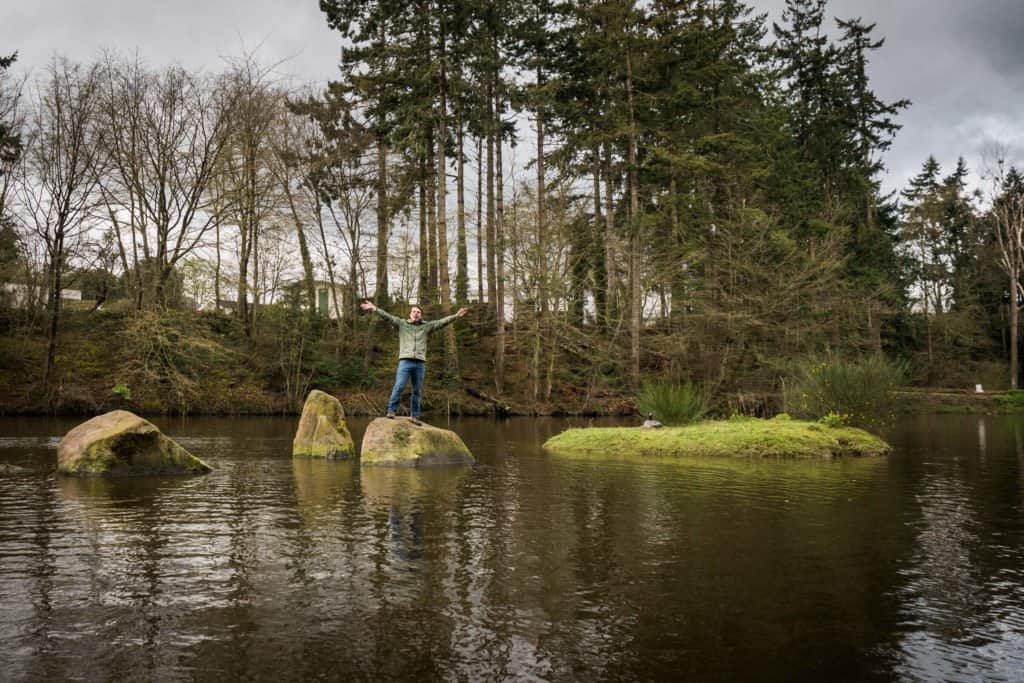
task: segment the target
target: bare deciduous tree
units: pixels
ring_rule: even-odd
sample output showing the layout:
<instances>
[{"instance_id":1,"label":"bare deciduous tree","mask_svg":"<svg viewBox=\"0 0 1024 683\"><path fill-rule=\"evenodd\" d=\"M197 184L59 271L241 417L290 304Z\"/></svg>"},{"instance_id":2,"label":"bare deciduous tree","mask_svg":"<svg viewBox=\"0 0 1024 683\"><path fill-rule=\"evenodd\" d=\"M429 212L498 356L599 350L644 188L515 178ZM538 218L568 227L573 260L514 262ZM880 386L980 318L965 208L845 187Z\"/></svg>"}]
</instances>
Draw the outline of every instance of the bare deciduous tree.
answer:
<instances>
[{"instance_id":1,"label":"bare deciduous tree","mask_svg":"<svg viewBox=\"0 0 1024 683\"><path fill-rule=\"evenodd\" d=\"M1018 387L1019 361L1018 343L1019 313L1019 302L1024 294L1021 277L1024 266L1024 176L1012 165L1007 165L1005 149L997 149L988 153L985 174L989 182L993 230L997 248L997 263L1008 279L1010 343L1010 385L1015 391Z\"/></svg>"},{"instance_id":2,"label":"bare deciduous tree","mask_svg":"<svg viewBox=\"0 0 1024 683\"><path fill-rule=\"evenodd\" d=\"M277 156L275 152L275 136L285 113L284 104L285 96L270 80L271 69L262 67L250 56L233 65L218 88L232 104L228 126L228 141L222 150L220 168L225 177L221 189L227 193L226 205L239 234L239 255L237 289L237 312L248 335L253 336L256 310L261 294L257 286L260 279L259 266L259 241L265 221L283 205L278 176L274 171ZM248 301L252 289L252 307Z\"/></svg>"},{"instance_id":3,"label":"bare deciduous tree","mask_svg":"<svg viewBox=\"0 0 1024 683\"><path fill-rule=\"evenodd\" d=\"M200 245L217 220L210 189L222 151L227 144L233 92L216 88L212 80L174 65L161 72L150 72L140 63L109 57L104 64L104 137L112 161L111 170L103 179L104 194L119 235L127 228L130 236L137 282L151 290L156 305L167 305L166 288L176 265ZM151 282L141 282L147 274Z\"/></svg>"},{"instance_id":4,"label":"bare deciduous tree","mask_svg":"<svg viewBox=\"0 0 1024 683\"><path fill-rule=\"evenodd\" d=\"M83 67L55 56L34 92L34 111L29 125L25 151L20 168L20 185L18 195L18 215L22 225L45 247L48 345L42 375L43 390L48 391L55 361L61 310L61 295L65 270L87 228L90 212L97 198L98 167L103 163L102 148L96 120L99 95L98 68L94 66Z\"/></svg>"}]
</instances>

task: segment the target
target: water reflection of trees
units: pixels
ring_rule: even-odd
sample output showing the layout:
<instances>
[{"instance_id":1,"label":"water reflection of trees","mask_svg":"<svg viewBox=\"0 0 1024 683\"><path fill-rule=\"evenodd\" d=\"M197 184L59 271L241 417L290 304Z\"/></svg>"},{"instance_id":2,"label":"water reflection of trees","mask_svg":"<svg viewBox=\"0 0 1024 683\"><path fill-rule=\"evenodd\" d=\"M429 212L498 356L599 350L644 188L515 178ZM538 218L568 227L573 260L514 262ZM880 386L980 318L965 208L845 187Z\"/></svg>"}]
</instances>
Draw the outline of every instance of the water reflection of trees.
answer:
<instances>
[{"instance_id":1,"label":"water reflection of trees","mask_svg":"<svg viewBox=\"0 0 1024 683\"><path fill-rule=\"evenodd\" d=\"M1016 680L1024 664L1019 634L1024 630L1024 620L1019 615L1019 596L1024 577L1020 569L1021 552L1019 516L1024 468L1024 446L1019 419L996 420L995 429L983 415L932 426L919 440L921 468L912 482L919 507L914 552L903 574L904 582L899 591L904 618L897 671L907 676L949 680L976 677L992 680ZM973 438L963 423L976 420ZM1006 519L1010 509L1016 519Z\"/></svg>"},{"instance_id":2,"label":"water reflection of trees","mask_svg":"<svg viewBox=\"0 0 1024 683\"><path fill-rule=\"evenodd\" d=\"M26 488L25 505L33 511L17 527L32 529L17 569L0 568L3 590L24 588L32 607L19 612L28 623L19 643L60 655L26 659L25 678L58 678L75 673L145 678L160 670L200 678L323 677L327 661L339 677L364 678L718 678L738 680L764 678L764 663L806 679L869 678L894 633L912 633L890 650L911 670L934 663L916 657L928 647L956 645L954 658L995 624L1024 633L1012 610L1018 603L1022 464L1014 430L988 418L982 459L975 423L952 434L921 428L894 458L811 463L727 461L579 461L548 456L537 447L550 425L477 422L465 439L481 461L475 468L412 470L360 468L358 463L292 459L288 450L257 450L246 440L219 455L219 470L207 478L169 481L56 480ZM999 547L982 528L1004 534Z\"/></svg>"}]
</instances>

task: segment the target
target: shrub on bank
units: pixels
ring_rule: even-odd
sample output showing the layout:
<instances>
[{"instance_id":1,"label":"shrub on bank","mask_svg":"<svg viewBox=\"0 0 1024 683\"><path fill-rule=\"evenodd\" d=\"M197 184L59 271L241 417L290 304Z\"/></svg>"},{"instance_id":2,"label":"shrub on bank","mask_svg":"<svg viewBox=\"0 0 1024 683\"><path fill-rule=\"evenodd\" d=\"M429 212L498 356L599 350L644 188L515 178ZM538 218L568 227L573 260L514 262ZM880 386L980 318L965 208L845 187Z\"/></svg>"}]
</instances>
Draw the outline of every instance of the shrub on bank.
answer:
<instances>
[{"instance_id":1,"label":"shrub on bank","mask_svg":"<svg viewBox=\"0 0 1024 683\"><path fill-rule=\"evenodd\" d=\"M1009 391L1003 394L995 396L994 401L998 412L1003 413L1017 413L1024 412L1024 391L1019 390Z\"/></svg>"},{"instance_id":2,"label":"shrub on bank","mask_svg":"<svg viewBox=\"0 0 1024 683\"><path fill-rule=\"evenodd\" d=\"M708 411L708 401L706 392L700 387L690 382L680 384L647 383L643 386L638 397L638 409L644 417L652 415L656 419L667 425L681 425L699 421Z\"/></svg>"},{"instance_id":3,"label":"shrub on bank","mask_svg":"<svg viewBox=\"0 0 1024 683\"><path fill-rule=\"evenodd\" d=\"M866 428L876 428L892 418L895 408L894 391L905 383L906 367L877 356L858 360L837 359L809 359L796 363L783 383L782 390L784 411L795 417L817 420L831 416L842 416L845 423Z\"/></svg>"}]
</instances>

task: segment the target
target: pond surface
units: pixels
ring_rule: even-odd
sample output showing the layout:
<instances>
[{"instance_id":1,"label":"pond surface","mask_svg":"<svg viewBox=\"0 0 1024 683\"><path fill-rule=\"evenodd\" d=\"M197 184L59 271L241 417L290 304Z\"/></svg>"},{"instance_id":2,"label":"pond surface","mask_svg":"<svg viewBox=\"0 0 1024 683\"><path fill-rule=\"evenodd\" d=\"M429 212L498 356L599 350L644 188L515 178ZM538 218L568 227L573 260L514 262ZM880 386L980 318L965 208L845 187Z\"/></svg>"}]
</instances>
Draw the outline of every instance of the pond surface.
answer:
<instances>
[{"instance_id":1,"label":"pond surface","mask_svg":"<svg viewBox=\"0 0 1024 683\"><path fill-rule=\"evenodd\" d=\"M532 680L962 681L1022 680L1024 667L1024 423L1018 418L935 416L907 420L887 434L896 451L888 458L811 462L577 460L546 455L539 447L547 437L580 420L452 421L478 459L473 468L412 471L359 468L358 463L291 459L294 419L155 419L159 427L217 469L208 476L188 479L78 480L53 476L58 439L78 421L0 418L0 463L28 470L0 476L0 680L330 680ZM367 421L351 421L357 444Z\"/></svg>"}]
</instances>

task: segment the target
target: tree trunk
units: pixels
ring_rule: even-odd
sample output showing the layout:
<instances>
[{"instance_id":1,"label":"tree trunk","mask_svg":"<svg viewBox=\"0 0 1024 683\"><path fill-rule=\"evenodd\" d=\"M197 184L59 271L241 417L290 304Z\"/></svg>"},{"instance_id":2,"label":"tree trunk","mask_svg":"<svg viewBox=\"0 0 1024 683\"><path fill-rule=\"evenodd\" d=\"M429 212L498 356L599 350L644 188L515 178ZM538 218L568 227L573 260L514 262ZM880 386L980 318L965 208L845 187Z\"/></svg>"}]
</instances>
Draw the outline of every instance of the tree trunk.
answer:
<instances>
[{"instance_id":1,"label":"tree trunk","mask_svg":"<svg viewBox=\"0 0 1024 683\"><path fill-rule=\"evenodd\" d=\"M605 251L606 306L605 317L607 330L611 330L614 325L613 321L617 314L617 276L615 243L614 206L611 155L610 143L606 143L605 148Z\"/></svg>"},{"instance_id":2,"label":"tree trunk","mask_svg":"<svg viewBox=\"0 0 1024 683\"><path fill-rule=\"evenodd\" d=\"M294 200L294 196L287 183L281 183L283 187L295 227L299 246L304 278L304 286L306 293L309 311L311 315L315 314L317 307L315 280L312 260L303 224L299 216ZM219 274L219 221L217 225L218 247L218 261L217 266Z\"/></svg>"},{"instance_id":3,"label":"tree trunk","mask_svg":"<svg viewBox=\"0 0 1024 683\"><path fill-rule=\"evenodd\" d=\"M241 245L239 260L239 271L237 281L237 289L236 310L239 317L247 334L249 333L248 283L248 270L250 250L250 236L246 218L243 214L239 227ZM159 299L163 301L162 293Z\"/></svg>"},{"instance_id":4,"label":"tree trunk","mask_svg":"<svg viewBox=\"0 0 1024 683\"><path fill-rule=\"evenodd\" d=\"M420 159L419 189L419 275L418 298L421 305L425 304L429 294L429 245L427 223L427 206L426 167L425 160Z\"/></svg>"},{"instance_id":5,"label":"tree trunk","mask_svg":"<svg viewBox=\"0 0 1024 683\"><path fill-rule=\"evenodd\" d=\"M389 299L388 266L388 248L390 213L388 209L387 184L387 146L383 134L378 130L376 147L377 155L377 166L376 183L377 205L376 213L377 223L377 245L376 286L374 298L378 305L387 306Z\"/></svg>"},{"instance_id":6,"label":"tree trunk","mask_svg":"<svg viewBox=\"0 0 1024 683\"><path fill-rule=\"evenodd\" d=\"M135 284L136 288L135 293L135 312L141 312L144 304L145 283L143 277L143 273L140 262L137 232L139 228L136 224L137 219L133 210L131 221L131 238L133 258L134 262L133 267ZM218 267L219 274L219 260L220 256L219 239L219 223L218 225L218 245L217 249ZM145 240L145 231L142 230L143 237ZM146 251L148 255L148 248Z\"/></svg>"},{"instance_id":7,"label":"tree trunk","mask_svg":"<svg viewBox=\"0 0 1024 683\"><path fill-rule=\"evenodd\" d=\"M62 276L64 255L63 250L63 237L58 235L50 266L50 289L48 305L49 316L47 354L45 359L42 386L44 392L48 392L55 362L61 305Z\"/></svg>"},{"instance_id":8,"label":"tree trunk","mask_svg":"<svg viewBox=\"0 0 1024 683\"><path fill-rule=\"evenodd\" d=\"M437 209L438 201L436 175L439 162L436 158L434 142L434 130L432 126L428 131L427 158L427 187L426 191L427 203L428 249L428 288L427 303L437 302L439 289L438 248L438 232Z\"/></svg>"},{"instance_id":9,"label":"tree trunk","mask_svg":"<svg viewBox=\"0 0 1024 683\"><path fill-rule=\"evenodd\" d=\"M537 234L538 296L543 327L548 311L547 291L546 284L547 278L544 216L545 200L544 145L545 141L544 116L542 109L538 106L536 114L537 157L536 161L537 177ZM537 75L538 85L541 83L542 73L538 67Z\"/></svg>"},{"instance_id":10,"label":"tree trunk","mask_svg":"<svg viewBox=\"0 0 1024 683\"><path fill-rule=\"evenodd\" d=\"M1018 288L1019 277L1018 273L1014 272L1010 279L1009 285L1010 297L1009 305L1010 321L1009 325L1010 329L1010 386L1011 390L1018 390L1018 378L1019 374L1018 369L1019 360L1018 347L1018 330L1019 308L1017 304Z\"/></svg>"},{"instance_id":11,"label":"tree trunk","mask_svg":"<svg viewBox=\"0 0 1024 683\"><path fill-rule=\"evenodd\" d=\"M504 174L503 175L501 120L502 102L500 92L496 92L495 106L497 129L494 160L496 168L495 206L494 237L495 255L495 307L496 319L495 342L495 379L496 389L501 393L504 383L505 353L504 250L505 246L504 231L504 204L503 200L504 188L503 184Z\"/></svg>"},{"instance_id":12,"label":"tree trunk","mask_svg":"<svg viewBox=\"0 0 1024 683\"><path fill-rule=\"evenodd\" d=\"M259 226L258 219L254 218L253 225L253 230L251 238L252 242L252 259L253 263L252 276L252 303L248 323L247 333L250 338L255 336L256 330L256 321L263 291L260 280L261 274L261 269L259 245Z\"/></svg>"},{"instance_id":13,"label":"tree trunk","mask_svg":"<svg viewBox=\"0 0 1024 683\"><path fill-rule=\"evenodd\" d=\"M541 341L546 329L548 308L546 284L547 273L545 264L544 215L545 195L544 160L544 121L542 109L538 104L536 115L536 131L537 149L536 168L537 172L536 209L536 268L535 275L537 283L537 300L534 310L536 318L536 332L534 336L534 368L533 396L535 404L539 398ZM538 67L537 74L537 84L541 83L542 73Z\"/></svg>"},{"instance_id":14,"label":"tree trunk","mask_svg":"<svg viewBox=\"0 0 1024 683\"><path fill-rule=\"evenodd\" d=\"M678 251L671 255L671 260L669 264L670 298L669 309L669 321L671 330L676 331L682 330L686 307L685 298L687 273L682 262L678 259L682 254L685 248L684 238L678 208L678 185L676 177L673 175L670 180L669 199L671 203L671 217L673 244L678 247Z\"/></svg>"},{"instance_id":15,"label":"tree trunk","mask_svg":"<svg viewBox=\"0 0 1024 683\"><path fill-rule=\"evenodd\" d=\"M637 135L635 127L631 56L627 49L626 62L628 117L628 144L627 148L629 172L630 200L630 215L629 219L631 240L630 254L631 318L631 378L634 389L639 387L640 362L640 339L642 320L641 261L640 257L641 241L640 231L641 225L639 214L639 187L637 163Z\"/></svg>"},{"instance_id":16,"label":"tree trunk","mask_svg":"<svg viewBox=\"0 0 1024 683\"><path fill-rule=\"evenodd\" d=\"M457 187L457 261L456 284L456 303L463 306L468 300L468 261L465 208L464 165L464 135L461 109L457 113L457 171L456 175Z\"/></svg>"},{"instance_id":17,"label":"tree trunk","mask_svg":"<svg viewBox=\"0 0 1024 683\"><path fill-rule=\"evenodd\" d=\"M478 304L483 304L484 299L483 247L485 238L484 236L483 207L484 202L483 185L483 137L477 139L477 230L476 234L477 250Z\"/></svg>"},{"instance_id":18,"label":"tree trunk","mask_svg":"<svg viewBox=\"0 0 1024 683\"><path fill-rule=\"evenodd\" d=\"M496 290L495 265L495 200L494 193L495 171L494 157L495 149L495 120L493 94L493 86L490 82L488 86L487 123L487 169L486 173L487 195L487 216L486 220L487 228L486 244L487 256L487 293L488 309L492 315L496 316L497 296Z\"/></svg>"},{"instance_id":19,"label":"tree trunk","mask_svg":"<svg viewBox=\"0 0 1024 683\"><path fill-rule=\"evenodd\" d=\"M340 324L340 310L338 306L337 298L336 294L338 290L335 277L333 260L329 255L330 253L322 219L318 208L318 213L316 218L318 230L321 238L321 243L325 257L325 263L328 275L329 297L333 302L333 306L336 318Z\"/></svg>"},{"instance_id":20,"label":"tree trunk","mask_svg":"<svg viewBox=\"0 0 1024 683\"><path fill-rule=\"evenodd\" d=\"M447 129L447 94L445 40L443 25L440 37L440 59L438 132L437 153L437 208L438 268L441 312L447 316L451 311L451 291L448 258L447 225L447 161L446 157ZM458 365L454 326L448 325L445 336L447 349L446 373L451 377L456 374Z\"/></svg>"},{"instance_id":21,"label":"tree trunk","mask_svg":"<svg viewBox=\"0 0 1024 683\"><path fill-rule=\"evenodd\" d=\"M593 186L594 212L593 237L603 246L604 240L604 227L602 219L600 156L599 148L595 147L593 153ZM607 284L605 280L607 276L606 268L595 268L595 281L594 289L595 317L600 325L605 322L606 308Z\"/></svg>"}]
</instances>

